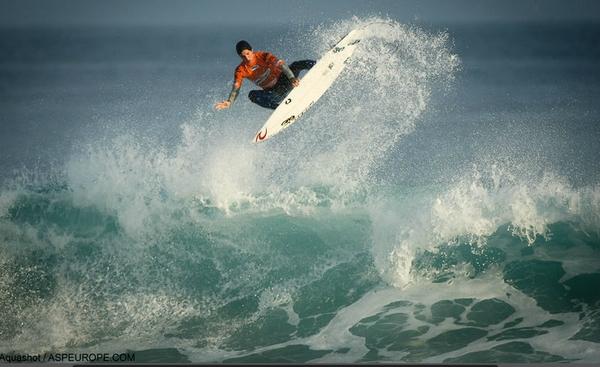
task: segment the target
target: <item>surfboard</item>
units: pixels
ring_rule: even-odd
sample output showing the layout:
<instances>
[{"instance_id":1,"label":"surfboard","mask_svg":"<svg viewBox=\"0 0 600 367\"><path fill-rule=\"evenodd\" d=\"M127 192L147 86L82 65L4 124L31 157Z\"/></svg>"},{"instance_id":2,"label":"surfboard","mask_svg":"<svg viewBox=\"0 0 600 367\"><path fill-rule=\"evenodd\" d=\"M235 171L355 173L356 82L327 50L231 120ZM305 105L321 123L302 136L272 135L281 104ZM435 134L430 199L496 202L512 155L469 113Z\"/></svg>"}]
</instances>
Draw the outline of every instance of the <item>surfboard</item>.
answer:
<instances>
[{"instance_id":1,"label":"surfboard","mask_svg":"<svg viewBox=\"0 0 600 367\"><path fill-rule=\"evenodd\" d=\"M331 49L322 56L317 62L305 75L301 80L300 85L292 90L270 116L263 126L256 134L253 141L256 143L263 142L277 134L297 121L322 96L338 77L357 47L361 40L362 34L362 29L358 28L351 31L345 36Z\"/></svg>"}]
</instances>

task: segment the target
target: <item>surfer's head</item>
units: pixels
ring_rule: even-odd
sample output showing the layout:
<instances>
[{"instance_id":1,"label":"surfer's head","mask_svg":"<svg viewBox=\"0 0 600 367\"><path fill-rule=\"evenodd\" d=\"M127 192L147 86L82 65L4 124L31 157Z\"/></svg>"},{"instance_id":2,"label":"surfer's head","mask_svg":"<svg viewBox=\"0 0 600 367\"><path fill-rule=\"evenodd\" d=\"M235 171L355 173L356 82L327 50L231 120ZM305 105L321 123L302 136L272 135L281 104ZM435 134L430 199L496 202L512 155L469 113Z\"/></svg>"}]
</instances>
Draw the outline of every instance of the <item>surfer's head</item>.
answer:
<instances>
[{"instance_id":1,"label":"surfer's head","mask_svg":"<svg viewBox=\"0 0 600 367\"><path fill-rule=\"evenodd\" d=\"M246 41L244 40L240 40L236 45L236 50L239 56L246 62L251 64L254 63L254 53L253 53L251 45Z\"/></svg>"},{"instance_id":2,"label":"surfer's head","mask_svg":"<svg viewBox=\"0 0 600 367\"><path fill-rule=\"evenodd\" d=\"M245 50L253 51L251 46L247 41L243 40L240 40L236 45L236 51L238 55L242 56L242 52Z\"/></svg>"}]
</instances>

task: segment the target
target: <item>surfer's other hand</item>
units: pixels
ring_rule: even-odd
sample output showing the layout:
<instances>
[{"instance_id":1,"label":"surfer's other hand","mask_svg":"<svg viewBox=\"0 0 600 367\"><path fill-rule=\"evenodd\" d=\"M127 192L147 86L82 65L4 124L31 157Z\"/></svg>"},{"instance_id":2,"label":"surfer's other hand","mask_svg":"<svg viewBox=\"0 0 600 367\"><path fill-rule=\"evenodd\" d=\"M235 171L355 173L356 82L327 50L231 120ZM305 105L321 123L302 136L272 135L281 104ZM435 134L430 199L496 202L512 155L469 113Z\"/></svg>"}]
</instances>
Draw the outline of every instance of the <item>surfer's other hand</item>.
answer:
<instances>
[{"instance_id":1,"label":"surfer's other hand","mask_svg":"<svg viewBox=\"0 0 600 367\"><path fill-rule=\"evenodd\" d=\"M293 78L292 80L291 78L291 83L293 87L298 87L300 83L300 80L297 78Z\"/></svg>"},{"instance_id":2,"label":"surfer's other hand","mask_svg":"<svg viewBox=\"0 0 600 367\"><path fill-rule=\"evenodd\" d=\"M225 100L225 101L220 102L214 105L217 110L221 110L226 109L230 107L231 103L229 100Z\"/></svg>"}]
</instances>

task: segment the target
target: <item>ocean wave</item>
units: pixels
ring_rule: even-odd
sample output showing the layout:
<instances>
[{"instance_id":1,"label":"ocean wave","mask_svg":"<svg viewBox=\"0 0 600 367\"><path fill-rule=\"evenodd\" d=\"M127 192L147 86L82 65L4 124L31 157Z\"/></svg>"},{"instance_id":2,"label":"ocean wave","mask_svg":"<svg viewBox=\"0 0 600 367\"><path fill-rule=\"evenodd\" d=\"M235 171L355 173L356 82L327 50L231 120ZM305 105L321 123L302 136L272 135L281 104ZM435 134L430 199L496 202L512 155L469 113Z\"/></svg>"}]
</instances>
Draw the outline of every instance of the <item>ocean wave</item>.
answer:
<instances>
[{"instance_id":1,"label":"ocean wave","mask_svg":"<svg viewBox=\"0 0 600 367\"><path fill-rule=\"evenodd\" d=\"M414 260L424 251L435 252L441 246L466 244L479 248L487 246L490 239L504 232L508 233L511 242L531 246L537 243L550 240L553 235L553 227L558 223L570 223L581 237L592 241L598 238L600 226L598 219L600 208L598 200L599 186L574 187L564 178L548 172L537 179L525 179L513 176L510 170L493 165L485 169L474 168L472 172L447 187L431 187L429 191L424 191L406 195L397 200L387 197L373 203L370 211L374 227L374 254L382 274L392 284L403 287L413 281L415 274L411 272Z\"/></svg>"}]
</instances>

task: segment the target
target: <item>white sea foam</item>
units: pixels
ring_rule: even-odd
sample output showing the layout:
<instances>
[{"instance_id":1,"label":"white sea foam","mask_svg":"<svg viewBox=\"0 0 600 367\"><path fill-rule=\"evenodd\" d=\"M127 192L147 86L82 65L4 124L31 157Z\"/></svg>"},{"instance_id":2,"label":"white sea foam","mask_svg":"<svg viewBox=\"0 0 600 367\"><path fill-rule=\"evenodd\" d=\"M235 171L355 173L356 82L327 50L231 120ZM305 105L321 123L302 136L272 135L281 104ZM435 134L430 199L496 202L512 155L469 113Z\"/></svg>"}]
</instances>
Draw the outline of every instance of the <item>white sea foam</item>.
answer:
<instances>
[{"instance_id":1,"label":"white sea foam","mask_svg":"<svg viewBox=\"0 0 600 367\"><path fill-rule=\"evenodd\" d=\"M488 237L506 224L513 235L530 246L539 238L548 238L552 235L548 225L563 221L576 223L580 230L598 233L596 222L599 208L594 200L600 188L596 187L575 188L564 179L548 172L538 180L519 179L495 166L490 170L474 169L471 175L464 177L448 188L433 190L423 197L415 195L395 201L385 197L386 202L373 203L370 211L374 226L374 255L380 271L390 283L403 288L413 280L412 267L415 256L424 250L436 251L439 245L466 242L484 246Z\"/></svg>"}]
</instances>

